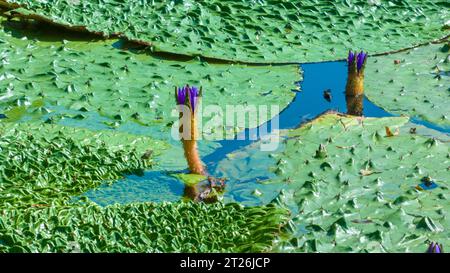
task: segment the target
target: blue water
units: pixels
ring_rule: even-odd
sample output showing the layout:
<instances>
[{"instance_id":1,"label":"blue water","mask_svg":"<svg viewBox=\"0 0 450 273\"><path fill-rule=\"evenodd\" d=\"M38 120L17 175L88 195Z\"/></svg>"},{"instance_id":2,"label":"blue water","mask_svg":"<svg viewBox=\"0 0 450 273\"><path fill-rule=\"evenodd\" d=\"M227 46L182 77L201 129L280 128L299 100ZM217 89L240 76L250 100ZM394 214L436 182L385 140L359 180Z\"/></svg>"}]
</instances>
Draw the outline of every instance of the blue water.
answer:
<instances>
[{"instance_id":1,"label":"blue water","mask_svg":"<svg viewBox=\"0 0 450 273\"><path fill-rule=\"evenodd\" d=\"M283 129L288 129L296 127L314 118L327 110L333 110L345 113L347 112L345 93L345 89L347 74L347 66L346 62L328 62L326 63L314 63L301 65L304 79L300 84L302 92L298 92L294 100L280 115L280 127ZM371 103L368 99L364 98L363 105L363 115L367 117L387 117L392 115L381 108ZM332 99L329 103L323 96L323 91L328 89L331 91Z\"/></svg>"}]
</instances>

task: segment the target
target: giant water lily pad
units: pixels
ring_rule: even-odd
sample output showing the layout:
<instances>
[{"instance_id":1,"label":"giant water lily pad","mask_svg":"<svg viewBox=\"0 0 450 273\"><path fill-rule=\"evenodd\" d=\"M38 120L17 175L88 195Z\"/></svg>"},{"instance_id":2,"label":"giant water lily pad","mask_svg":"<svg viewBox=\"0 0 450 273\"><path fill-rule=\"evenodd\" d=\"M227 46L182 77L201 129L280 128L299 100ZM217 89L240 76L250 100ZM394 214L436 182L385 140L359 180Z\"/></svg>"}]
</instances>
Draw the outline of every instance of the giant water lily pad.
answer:
<instances>
[{"instance_id":1,"label":"giant water lily pad","mask_svg":"<svg viewBox=\"0 0 450 273\"><path fill-rule=\"evenodd\" d=\"M104 33L102 35L120 34L125 37L152 45L154 50L180 54L195 55L231 60L254 62L306 62L338 59L345 55L349 48L362 48L372 53L376 53L400 49L442 37L448 32L448 5L447 1L421 0L397 1L336 1L314 0L280 1L276 0L256 1L231 0L199 1L190 0L176 1L119 1L111 0L89 1L65 1L8 0L1 2L12 7L24 7L11 13L34 18L39 17L47 21L84 30L83 25L88 31Z\"/></svg>"},{"instance_id":2,"label":"giant water lily pad","mask_svg":"<svg viewBox=\"0 0 450 273\"><path fill-rule=\"evenodd\" d=\"M450 126L449 106L450 86L450 54L448 42L443 44L432 44L400 53L377 57L369 58L365 74L365 92L367 97L376 104L393 113L404 114L434 123L439 125Z\"/></svg>"},{"instance_id":3,"label":"giant water lily pad","mask_svg":"<svg viewBox=\"0 0 450 273\"><path fill-rule=\"evenodd\" d=\"M45 115L53 107L57 106L88 113L97 113L101 116L110 118L107 125L113 128L130 121L140 125L157 127L159 131L167 133L178 116L171 113L175 110L174 87L186 84L203 86L203 106L216 105L224 112L227 105L255 106L264 105L276 105L282 110L294 97L295 82L300 78L298 66L286 66L267 67L239 65L214 65L199 61L183 62L162 60L146 55L136 55L129 51L118 50L112 47L113 41L87 42L66 41L60 42L41 42L34 40L28 40L25 35L21 40L3 32L0 32L2 65L0 79L0 112L14 111L21 113L36 101L42 101L44 107L39 110ZM268 116L251 117L253 124L260 124L279 113L269 111ZM85 119L87 114L81 113L73 117L77 119ZM204 119L205 124L213 116ZM219 122L218 129L224 129ZM250 124L248 115L246 124ZM225 113L220 118L225 119Z\"/></svg>"},{"instance_id":4,"label":"giant water lily pad","mask_svg":"<svg viewBox=\"0 0 450 273\"><path fill-rule=\"evenodd\" d=\"M285 151L276 155L278 161L273 170L279 176L271 182L284 184L284 191L276 198L279 204L294 207L298 214L294 217L292 225L295 234L290 240L280 244L281 251L358 252L362 251L379 252L422 252L426 250L428 239L441 242L445 245L449 243L448 218L448 189L450 158L449 145L438 140L411 134L399 134L387 138L386 125L393 132L407 122L408 118L366 118L346 117L334 114L328 114L300 128L289 132ZM424 176L430 176L441 186L429 191L420 191L415 188Z\"/></svg>"}]
</instances>

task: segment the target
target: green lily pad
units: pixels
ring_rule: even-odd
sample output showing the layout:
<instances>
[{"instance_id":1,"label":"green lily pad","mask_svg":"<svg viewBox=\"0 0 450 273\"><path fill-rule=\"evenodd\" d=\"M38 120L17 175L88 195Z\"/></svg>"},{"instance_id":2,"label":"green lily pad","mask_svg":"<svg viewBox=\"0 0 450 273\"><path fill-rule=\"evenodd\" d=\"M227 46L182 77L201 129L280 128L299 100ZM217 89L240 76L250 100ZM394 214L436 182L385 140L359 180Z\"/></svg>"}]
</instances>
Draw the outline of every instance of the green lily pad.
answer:
<instances>
[{"instance_id":1,"label":"green lily pad","mask_svg":"<svg viewBox=\"0 0 450 273\"><path fill-rule=\"evenodd\" d=\"M299 67L295 65L268 67L240 65L214 65L199 61L181 62L162 60L146 55L136 55L131 52L118 50L112 47L113 40L86 43L82 41L48 42L15 38L0 30L0 49L3 53L2 76L0 83L0 97L6 95L9 90L13 90L12 95L0 101L0 111L9 111L14 107L30 105L32 101L39 100L46 104L55 105L73 110L88 109L113 120L123 122L129 121L140 125L155 126L161 131L168 134L173 123L179 117L171 112L176 109L174 94L174 87L189 84L203 87L203 98L202 103L205 114L202 123L206 126L211 119L217 117L225 122L226 105L253 107L257 110L260 105L277 105L280 111L271 111L270 107L267 115L257 117L246 115L246 124L261 124L276 115L291 102L295 94L292 90L297 88L295 82L300 79ZM221 111L206 117L207 106L219 106ZM228 130L221 124L212 126L211 130ZM36 86L30 90L25 87L31 84Z\"/></svg>"},{"instance_id":2,"label":"green lily pad","mask_svg":"<svg viewBox=\"0 0 450 273\"><path fill-rule=\"evenodd\" d=\"M3 0L2 3L12 8L23 7L14 11L16 15L34 18L39 17L44 20L71 27L85 26L88 31L101 33L105 36L119 35L128 39L152 45L152 50L194 56L199 55L220 59L251 62L312 62L342 58L350 48L361 48L373 53L377 53L400 49L443 37L448 33L448 5L445 1L423 0L395 1L368 1L364 0L350 1L303 0L289 1L268 0L264 1L196 1L192 0L178 1L120 1L112 0L90 1L69 1Z\"/></svg>"},{"instance_id":3,"label":"green lily pad","mask_svg":"<svg viewBox=\"0 0 450 273\"><path fill-rule=\"evenodd\" d=\"M207 177L203 175L193 174L173 174L173 176L179 179L184 183L189 186L193 186L196 185L202 181L204 181Z\"/></svg>"},{"instance_id":4,"label":"green lily pad","mask_svg":"<svg viewBox=\"0 0 450 273\"><path fill-rule=\"evenodd\" d=\"M448 44L431 44L425 46L399 53L377 57L370 57L366 66L365 75L365 94L371 101L390 112L419 118L426 121L439 125L450 126L450 118L448 109L450 78L450 51L444 47Z\"/></svg>"},{"instance_id":5,"label":"green lily pad","mask_svg":"<svg viewBox=\"0 0 450 273\"><path fill-rule=\"evenodd\" d=\"M450 178L448 167L450 163L449 144L437 140L414 134L404 133L390 137L386 136L385 127L389 127L392 131L407 124L409 118L365 118L351 117L334 114L327 114L298 129L287 131L288 138L284 152L275 154L274 158L283 160L283 171L271 182L284 184L284 191L277 199L280 205L290 207L296 203L298 214L292 219L297 225L318 226L307 233L294 233L300 241L316 240L316 252L358 252L362 251L379 252L424 252L427 246L426 239L448 242L449 232L441 228L448 225L447 217L449 204L440 198L448 189L447 184ZM416 191L415 187L427 174L446 188L437 188L427 192ZM310 245L306 242L294 247L288 240L279 244L278 251L286 251L293 248L297 251L311 251ZM403 234L410 234L420 238L404 245L400 244ZM315 157L319 146L326 147L327 157Z\"/></svg>"}]
</instances>

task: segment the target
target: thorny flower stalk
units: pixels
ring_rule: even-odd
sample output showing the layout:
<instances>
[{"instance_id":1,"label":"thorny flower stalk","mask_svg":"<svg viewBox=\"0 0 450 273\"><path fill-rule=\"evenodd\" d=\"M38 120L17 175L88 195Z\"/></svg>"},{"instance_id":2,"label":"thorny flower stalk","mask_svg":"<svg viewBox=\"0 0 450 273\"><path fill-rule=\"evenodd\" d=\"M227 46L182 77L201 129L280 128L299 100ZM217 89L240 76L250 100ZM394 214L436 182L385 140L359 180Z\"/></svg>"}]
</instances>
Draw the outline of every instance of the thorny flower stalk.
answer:
<instances>
[{"instance_id":1,"label":"thorny flower stalk","mask_svg":"<svg viewBox=\"0 0 450 273\"><path fill-rule=\"evenodd\" d=\"M204 166L200 159L198 151L197 142L198 133L197 129L196 112L202 96L202 88L198 89L198 87L186 85L185 87L179 88L175 88L175 96L177 105L189 107L189 111L180 111L180 124L179 131L183 145L184 153L186 159L191 173L196 174L204 175L205 171ZM182 128L187 125L188 128Z\"/></svg>"}]
</instances>

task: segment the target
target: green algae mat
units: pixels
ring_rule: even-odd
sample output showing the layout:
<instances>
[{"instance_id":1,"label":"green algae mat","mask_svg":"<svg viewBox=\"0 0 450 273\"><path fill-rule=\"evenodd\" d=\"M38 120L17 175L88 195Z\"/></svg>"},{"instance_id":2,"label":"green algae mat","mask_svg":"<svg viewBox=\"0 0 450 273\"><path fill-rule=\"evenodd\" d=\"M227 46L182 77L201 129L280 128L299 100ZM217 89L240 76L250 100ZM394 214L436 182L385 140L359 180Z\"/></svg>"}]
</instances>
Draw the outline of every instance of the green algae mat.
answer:
<instances>
[{"instance_id":1,"label":"green algae mat","mask_svg":"<svg viewBox=\"0 0 450 273\"><path fill-rule=\"evenodd\" d=\"M292 252L425 252L428 240L441 242L445 245L449 244L450 233L447 228L450 224L448 215L449 203L448 189L450 158L449 144L435 139L407 133L397 134L397 129L407 124L408 118L358 118L341 116L336 114L327 114L298 129L292 130L287 133L288 138L284 152L273 155L278 161L273 170L279 177L271 183L283 183L285 187L276 202L297 212L289 226L294 230L292 237L279 241L278 250ZM428 176L439 186L431 190L419 190L415 187L421 183L421 179ZM393 135L387 138L385 126L389 128Z\"/></svg>"},{"instance_id":2,"label":"green algae mat","mask_svg":"<svg viewBox=\"0 0 450 273\"><path fill-rule=\"evenodd\" d=\"M44 208L29 208L21 210L6 209L0 210L0 252L136 252L255 252L270 251L275 237L280 233L281 225L287 221L287 211L271 205L257 208L245 208L236 204L224 205L220 203L209 205L190 202L188 203L143 203L102 207L92 204Z\"/></svg>"},{"instance_id":3,"label":"green algae mat","mask_svg":"<svg viewBox=\"0 0 450 273\"><path fill-rule=\"evenodd\" d=\"M276 0L256 1L233 0L223 1L196 1L192 0L174 1L124 1L110 0L88 1L65 1L6 0L1 2L6 6L17 8L9 14L41 19L59 24L102 34L106 36L117 35L152 45L152 50L181 54L247 62L310 62L341 59L350 48L363 49L371 53L376 53L397 50L440 38L449 34L449 1L429 0L369 1L364 0L344 1L311 0L283 1Z\"/></svg>"},{"instance_id":4,"label":"green algae mat","mask_svg":"<svg viewBox=\"0 0 450 273\"><path fill-rule=\"evenodd\" d=\"M95 188L105 181L114 181L120 178L125 174L140 173L154 165L152 158L142 157L148 149L152 149L155 156L167 147L165 143L145 137L139 137L122 133L100 132L93 132L81 129L62 127L55 125L41 125L26 123L18 124L0 123L0 187L0 208L7 207L38 206L61 205L67 203L72 197L80 194L91 188Z\"/></svg>"},{"instance_id":5,"label":"green algae mat","mask_svg":"<svg viewBox=\"0 0 450 273\"><path fill-rule=\"evenodd\" d=\"M18 125L0 124L0 252L253 252L270 251L274 240L288 220L288 211L272 205L262 207L248 208L235 204L224 205L220 203L209 205L190 202L184 203L139 203L101 207L83 198L74 202L71 198L108 181L115 180L127 173L138 173L153 166L152 158L141 157L145 150L150 147L156 150L164 145L146 137L138 137L119 133L95 132L52 125L35 125L23 123Z\"/></svg>"},{"instance_id":6,"label":"green algae mat","mask_svg":"<svg viewBox=\"0 0 450 273\"><path fill-rule=\"evenodd\" d=\"M365 73L365 94L374 103L392 113L403 114L419 118L438 125L450 126L450 121L448 101L450 88L450 46L448 40L447 43L437 44L432 44L403 52L390 55L369 58Z\"/></svg>"},{"instance_id":7,"label":"green algae mat","mask_svg":"<svg viewBox=\"0 0 450 273\"><path fill-rule=\"evenodd\" d=\"M183 62L163 60L143 54L138 54L113 48L114 41L87 42L83 41L43 42L27 39L25 35L18 33L7 33L0 31L0 49L2 59L0 81L0 109L13 121L20 119L26 112L26 107L39 106L37 111L45 114L52 111L47 105L58 106L83 112L72 117L78 119L85 119L88 112L95 112L101 116L113 119L108 124L116 128L127 121L146 126L152 126L162 132L168 132L177 115L171 115L175 108L174 87L187 84L202 86L205 94L203 104L220 106L224 112L226 105L248 105L250 97L252 105L278 105L280 110L286 107L296 93L291 91L298 89L295 83L301 78L298 66L274 66L214 65L199 61ZM253 120L246 123L261 124L279 113L270 111L268 116Z\"/></svg>"}]
</instances>

